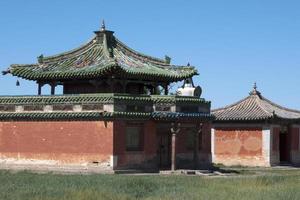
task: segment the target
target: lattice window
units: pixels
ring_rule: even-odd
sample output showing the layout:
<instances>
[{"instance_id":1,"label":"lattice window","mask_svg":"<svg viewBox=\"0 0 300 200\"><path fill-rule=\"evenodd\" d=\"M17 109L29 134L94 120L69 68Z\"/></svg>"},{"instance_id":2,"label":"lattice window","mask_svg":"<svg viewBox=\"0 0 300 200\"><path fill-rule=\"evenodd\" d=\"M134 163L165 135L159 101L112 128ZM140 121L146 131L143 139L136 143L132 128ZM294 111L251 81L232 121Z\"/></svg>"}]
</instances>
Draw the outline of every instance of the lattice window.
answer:
<instances>
[{"instance_id":1,"label":"lattice window","mask_svg":"<svg viewBox=\"0 0 300 200\"><path fill-rule=\"evenodd\" d=\"M198 112L198 106L181 106L181 112L190 113L190 112L193 113Z\"/></svg>"},{"instance_id":2,"label":"lattice window","mask_svg":"<svg viewBox=\"0 0 300 200\"><path fill-rule=\"evenodd\" d=\"M141 151L143 148L143 131L142 126L128 126L130 127L126 127L126 150L129 151Z\"/></svg>"},{"instance_id":3,"label":"lattice window","mask_svg":"<svg viewBox=\"0 0 300 200\"><path fill-rule=\"evenodd\" d=\"M56 111L72 111L73 110L73 106L71 105L53 105L53 110Z\"/></svg>"},{"instance_id":4,"label":"lattice window","mask_svg":"<svg viewBox=\"0 0 300 200\"><path fill-rule=\"evenodd\" d=\"M167 112L171 111L171 106L157 105L155 107L156 112L157 111L169 111Z\"/></svg>"},{"instance_id":5,"label":"lattice window","mask_svg":"<svg viewBox=\"0 0 300 200\"><path fill-rule=\"evenodd\" d=\"M103 110L103 104L84 104L86 105L82 105L82 110Z\"/></svg>"},{"instance_id":6,"label":"lattice window","mask_svg":"<svg viewBox=\"0 0 300 200\"><path fill-rule=\"evenodd\" d=\"M15 105L0 105L0 111L9 112L15 112Z\"/></svg>"},{"instance_id":7,"label":"lattice window","mask_svg":"<svg viewBox=\"0 0 300 200\"><path fill-rule=\"evenodd\" d=\"M145 106L130 105L127 105L126 111L133 112L145 112Z\"/></svg>"},{"instance_id":8,"label":"lattice window","mask_svg":"<svg viewBox=\"0 0 300 200\"><path fill-rule=\"evenodd\" d=\"M43 111L43 106L41 105L25 105L24 107L24 111Z\"/></svg>"}]
</instances>

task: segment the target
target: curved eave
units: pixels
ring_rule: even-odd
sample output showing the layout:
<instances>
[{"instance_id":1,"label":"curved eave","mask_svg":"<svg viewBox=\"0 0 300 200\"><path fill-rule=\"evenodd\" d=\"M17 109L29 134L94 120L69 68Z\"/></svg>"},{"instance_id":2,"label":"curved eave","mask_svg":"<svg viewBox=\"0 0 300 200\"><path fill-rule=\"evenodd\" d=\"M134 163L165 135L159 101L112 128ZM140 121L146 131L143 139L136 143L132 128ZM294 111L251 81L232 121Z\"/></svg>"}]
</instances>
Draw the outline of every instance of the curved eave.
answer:
<instances>
[{"instance_id":1,"label":"curved eave","mask_svg":"<svg viewBox=\"0 0 300 200\"><path fill-rule=\"evenodd\" d=\"M63 120L67 121L86 120L96 120L111 121L115 119L137 120L146 120L167 121L190 120L207 120L209 121L213 119L210 114L200 113L191 113L187 114L183 113L161 113L155 112L157 113L137 112L52 112L48 113L42 112L37 112L33 113L27 112L29 113L0 113L0 121L59 121Z\"/></svg>"},{"instance_id":2,"label":"curved eave","mask_svg":"<svg viewBox=\"0 0 300 200\"><path fill-rule=\"evenodd\" d=\"M102 77L111 74L122 77L127 78L139 79L150 80L167 81L171 82L180 81L198 74L197 70L194 68L185 69L179 74L165 73L158 73L154 71L137 71L129 69L125 69L118 65L113 63L97 69L91 70L83 69L83 70L60 72L41 72L39 68L37 71L37 65L20 66L12 65L10 69L9 68L9 73L13 75L24 79L31 80L37 80L35 81L44 80L61 80L82 79L93 79Z\"/></svg>"},{"instance_id":3,"label":"curved eave","mask_svg":"<svg viewBox=\"0 0 300 200\"><path fill-rule=\"evenodd\" d=\"M54 72L41 72L39 68L39 70L35 70L34 68L28 67L14 67L10 68L10 73L14 76L29 80L61 80L80 79L95 78L102 77L105 75L110 74L113 72L118 72L121 70L120 67L114 64L110 64L100 68L93 70L86 70L68 71L62 72L64 71Z\"/></svg>"},{"instance_id":4,"label":"curved eave","mask_svg":"<svg viewBox=\"0 0 300 200\"><path fill-rule=\"evenodd\" d=\"M213 114L214 118L215 116L214 122L222 122L226 123L233 122L257 122L270 120L275 118L272 116L261 117L251 118L252 117L244 118L227 118L225 117L219 118Z\"/></svg>"},{"instance_id":5,"label":"curved eave","mask_svg":"<svg viewBox=\"0 0 300 200\"><path fill-rule=\"evenodd\" d=\"M195 121L200 120L211 121L215 118L209 113L188 113L170 112L154 112L153 114L152 112L152 117L154 120L161 121L179 121L190 120Z\"/></svg>"}]
</instances>

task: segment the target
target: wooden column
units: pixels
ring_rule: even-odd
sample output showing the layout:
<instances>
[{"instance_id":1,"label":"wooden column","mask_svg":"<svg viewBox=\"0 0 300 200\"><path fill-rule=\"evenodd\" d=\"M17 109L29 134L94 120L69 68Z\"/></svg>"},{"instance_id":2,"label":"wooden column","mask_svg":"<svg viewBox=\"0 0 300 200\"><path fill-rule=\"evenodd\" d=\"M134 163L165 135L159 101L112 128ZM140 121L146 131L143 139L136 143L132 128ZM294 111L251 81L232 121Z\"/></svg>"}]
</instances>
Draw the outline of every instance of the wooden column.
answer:
<instances>
[{"instance_id":1,"label":"wooden column","mask_svg":"<svg viewBox=\"0 0 300 200\"><path fill-rule=\"evenodd\" d=\"M51 88L51 95L55 95L55 87L56 87L55 83L51 83L53 84L50 84Z\"/></svg>"},{"instance_id":2,"label":"wooden column","mask_svg":"<svg viewBox=\"0 0 300 200\"><path fill-rule=\"evenodd\" d=\"M172 123L171 132L172 136L171 153L171 170L173 173L176 169L176 135L179 133L180 129L180 123Z\"/></svg>"},{"instance_id":3,"label":"wooden column","mask_svg":"<svg viewBox=\"0 0 300 200\"><path fill-rule=\"evenodd\" d=\"M38 83L38 95L41 95L42 91L42 84L40 83Z\"/></svg>"},{"instance_id":4,"label":"wooden column","mask_svg":"<svg viewBox=\"0 0 300 200\"><path fill-rule=\"evenodd\" d=\"M113 78L110 78L108 81L110 88L110 93L114 93L114 84L115 82Z\"/></svg>"},{"instance_id":5,"label":"wooden column","mask_svg":"<svg viewBox=\"0 0 300 200\"><path fill-rule=\"evenodd\" d=\"M159 86L158 83L155 83L154 86L154 94L157 95L159 94L158 87Z\"/></svg>"},{"instance_id":6,"label":"wooden column","mask_svg":"<svg viewBox=\"0 0 300 200\"><path fill-rule=\"evenodd\" d=\"M195 169L198 169L199 165L199 134L202 134L203 125L201 122L198 126L197 124L197 129L194 133L194 152L193 156L194 166Z\"/></svg>"},{"instance_id":7,"label":"wooden column","mask_svg":"<svg viewBox=\"0 0 300 200\"><path fill-rule=\"evenodd\" d=\"M126 93L127 80L126 82L126 80L122 80L122 92L125 93Z\"/></svg>"},{"instance_id":8,"label":"wooden column","mask_svg":"<svg viewBox=\"0 0 300 200\"><path fill-rule=\"evenodd\" d=\"M167 95L168 95L168 91L169 93L168 88L168 84L165 84L164 87L164 94Z\"/></svg>"}]
</instances>

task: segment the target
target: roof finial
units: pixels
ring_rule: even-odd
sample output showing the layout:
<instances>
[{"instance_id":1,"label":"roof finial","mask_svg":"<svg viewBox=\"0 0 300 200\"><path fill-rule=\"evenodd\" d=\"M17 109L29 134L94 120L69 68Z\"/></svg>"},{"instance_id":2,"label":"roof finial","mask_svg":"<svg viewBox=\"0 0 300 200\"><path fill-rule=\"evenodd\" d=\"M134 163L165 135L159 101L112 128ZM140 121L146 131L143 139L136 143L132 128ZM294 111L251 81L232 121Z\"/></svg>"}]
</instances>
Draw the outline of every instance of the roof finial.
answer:
<instances>
[{"instance_id":1,"label":"roof finial","mask_svg":"<svg viewBox=\"0 0 300 200\"><path fill-rule=\"evenodd\" d=\"M254 86L253 87L254 91L257 91L257 84L258 83L254 82Z\"/></svg>"},{"instance_id":2,"label":"roof finial","mask_svg":"<svg viewBox=\"0 0 300 200\"><path fill-rule=\"evenodd\" d=\"M256 95L260 96L260 93L257 89L257 84L258 83L254 82L253 89L250 93L250 95Z\"/></svg>"},{"instance_id":3,"label":"roof finial","mask_svg":"<svg viewBox=\"0 0 300 200\"><path fill-rule=\"evenodd\" d=\"M106 21L102 20L101 29L101 31L105 31L105 22Z\"/></svg>"}]
</instances>

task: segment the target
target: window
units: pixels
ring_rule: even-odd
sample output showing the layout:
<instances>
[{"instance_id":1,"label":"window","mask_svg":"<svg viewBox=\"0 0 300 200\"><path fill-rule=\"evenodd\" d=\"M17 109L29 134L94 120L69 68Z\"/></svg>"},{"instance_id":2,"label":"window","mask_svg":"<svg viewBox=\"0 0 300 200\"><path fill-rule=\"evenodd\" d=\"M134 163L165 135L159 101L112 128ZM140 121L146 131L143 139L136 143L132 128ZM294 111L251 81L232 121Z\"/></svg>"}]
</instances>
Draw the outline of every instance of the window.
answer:
<instances>
[{"instance_id":1,"label":"window","mask_svg":"<svg viewBox=\"0 0 300 200\"><path fill-rule=\"evenodd\" d=\"M194 140L195 136L193 131L191 130L187 132L186 139L186 148L189 150L193 150L194 148Z\"/></svg>"},{"instance_id":2,"label":"window","mask_svg":"<svg viewBox=\"0 0 300 200\"><path fill-rule=\"evenodd\" d=\"M145 112L145 106L130 105L127 105L126 111L133 112Z\"/></svg>"},{"instance_id":3,"label":"window","mask_svg":"<svg viewBox=\"0 0 300 200\"><path fill-rule=\"evenodd\" d=\"M186 139L186 149L191 150L193 150L195 145L195 132L192 130L191 130L187 132ZM201 150L202 150L203 146L203 132L198 134L198 149Z\"/></svg>"},{"instance_id":4,"label":"window","mask_svg":"<svg viewBox=\"0 0 300 200\"><path fill-rule=\"evenodd\" d=\"M182 106L181 108L181 112L187 113L194 112L198 112L198 107L196 106Z\"/></svg>"},{"instance_id":5,"label":"window","mask_svg":"<svg viewBox=\"0 0 300 200\"><path fill-rule=\"evenodd\" d=\"M130 127L126 127L126 150L129 151L141 151L142 149L143 133L142 126L128 126Z\"/></svg>"},{"instance_id":6,"label":"window","mask_svg":"<svg viewBox=\"0 0 300 200\"><path fill-rule=\"evenodd\" d=\"M24 111L43 111L43 106L41 105L25 105L24 107Z\"/></svg>"},{"instance_id":7,"label":"window","mask_svg":"<svg viewBox=\"0 0 300 200\"><path fill-rule=\"evenodd\" d=\"M199 145L199 150L202 150L203 148L203 136L204 132L202 130L201 134L200 132L198 137L200 138L198 138L199 140L198 139Z\"/></svg>"}]
</instances>

